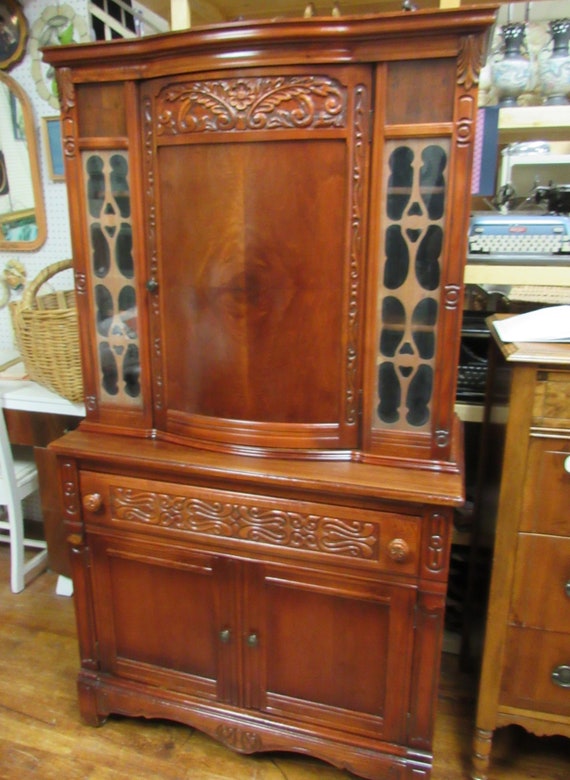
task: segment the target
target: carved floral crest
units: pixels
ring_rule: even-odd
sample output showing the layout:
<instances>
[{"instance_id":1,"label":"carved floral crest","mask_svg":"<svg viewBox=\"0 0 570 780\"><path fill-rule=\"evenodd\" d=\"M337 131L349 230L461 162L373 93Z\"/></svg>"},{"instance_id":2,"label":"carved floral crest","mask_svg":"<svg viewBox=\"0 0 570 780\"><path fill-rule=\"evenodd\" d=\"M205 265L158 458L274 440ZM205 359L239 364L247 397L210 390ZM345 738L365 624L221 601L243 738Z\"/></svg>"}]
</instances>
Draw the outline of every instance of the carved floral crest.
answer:
<instances>
[{"instance_id":1,"label":"carved floral crest","mask_svg":"<svg viewBox=\"0 0 570 780\"><path fill-rule=\"evenodd\" d=\"M155 105L157 135L171 135L206 132L313 128L344 127L346 119L346 89L332 78L305 75L250 78L220 79L168 85L158 94Z\"/></svg>"}]
</instances>

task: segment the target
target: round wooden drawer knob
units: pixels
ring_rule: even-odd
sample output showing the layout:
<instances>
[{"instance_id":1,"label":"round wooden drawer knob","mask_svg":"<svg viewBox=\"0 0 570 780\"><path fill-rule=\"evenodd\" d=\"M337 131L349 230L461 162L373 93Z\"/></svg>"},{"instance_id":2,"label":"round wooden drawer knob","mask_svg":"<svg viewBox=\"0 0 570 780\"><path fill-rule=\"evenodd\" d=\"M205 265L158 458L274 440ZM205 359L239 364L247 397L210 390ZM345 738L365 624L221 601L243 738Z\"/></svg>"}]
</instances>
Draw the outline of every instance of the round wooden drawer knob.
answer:
<instances>
[{"instance_id":1,"label":"round wooden drawer knob","mask_svg":"<svg viewBox=\"0 0 570 780\"><path fill-rule=\"evenodd\" d=\"M388 554L390 559L398 563L403 563L409 558L410 550L408 543L404 539L398 538L394 538L388 545Z\"/></svg>"},{"instance_id":2,"label":"round wooden drawer knob","mask_svg":"<svg viewBox=\"0 0 570 780\"><path fill-rule=\"evenodd\" d=\"M97 493L88 494L83 497L83 506L86 511L91 512L96 512L100 510L103 504L103 500L101 495Z\"/></svg>"}]
</instances>

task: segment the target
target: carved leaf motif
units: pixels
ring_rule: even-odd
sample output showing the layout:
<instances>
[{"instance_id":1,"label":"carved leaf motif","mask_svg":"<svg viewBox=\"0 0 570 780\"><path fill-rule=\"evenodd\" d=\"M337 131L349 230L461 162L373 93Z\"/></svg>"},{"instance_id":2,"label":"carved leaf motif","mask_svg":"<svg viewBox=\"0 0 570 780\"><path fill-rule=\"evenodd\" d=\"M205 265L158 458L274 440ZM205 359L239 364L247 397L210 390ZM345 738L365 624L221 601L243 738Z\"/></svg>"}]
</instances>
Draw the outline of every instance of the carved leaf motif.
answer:
<instances>
[{"instance_id":1,"label":"carved leaf motif","mask_svg":"<svg viewBox=\"0 0 570 780\"><path fill-rule=\"evenodd\" d=\"M466 90L470 90L479 83L479 76L483 61L484 54L482 37L466 36L462 41L462 46L458 58L457 64L458 84L462 85Z\"/></svg>"},{"instance_id":2,"label":"carved leaf motif","mask_svg":"<svg viewBox=\"0 0 570 780\"><path fill-rule=\"evenodd\" d=\"M285 77L248 78L202 81L167 86L156 98L156 127L158 135L175 135L180 133L219 132L317 127L343 127L346 119L346 89L331 78L312 76L289 76Z\"/></svg>"},{"instance_id":3,"label":"carved leaf motif","mask_svg":"<svg viewBox=\"0 0 570 780\"><path fill-rule=\"evenodd\" d=\"M261 544L275 545L366 559L374 559L378 553L378 532L376 524L341 518L329 517L221 501L209 501L196 497L183 497L168 494L114 487L111 491L111 510L113 518L120 520L153 525L218 537L234 538Z\"/></svg>"}]
</instances>

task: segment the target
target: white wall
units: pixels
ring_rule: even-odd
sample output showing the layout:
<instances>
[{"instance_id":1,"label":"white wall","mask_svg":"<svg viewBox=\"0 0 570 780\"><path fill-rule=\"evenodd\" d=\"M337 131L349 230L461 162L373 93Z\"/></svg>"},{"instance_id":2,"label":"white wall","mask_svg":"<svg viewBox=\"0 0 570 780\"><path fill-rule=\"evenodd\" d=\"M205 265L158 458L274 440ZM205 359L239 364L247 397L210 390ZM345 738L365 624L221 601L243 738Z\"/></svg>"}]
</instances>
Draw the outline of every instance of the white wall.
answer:
<instances>
[{"instance_id":1,"label":"white wall","mask_svg":"<svg viewBox=\"0 0 570 780\"><path fill-rule=\"evenodd\" d=\"M49 179L45 148L41 131L41 117L58 115L58 110L41 97L36 87L37 61L33 73L32 68L34 63L29 53L30 46L33 41L29 39L27 53L20 62L6 73L19 83L31 101L40 162L40 174L47 220L47 240L41 248L34 252L20 251L16 252L0 251L0 274L2 274L7 262L12 259L18 259L26 268L28 281L33 279L41 269L52 263L71 256L71 247L66 182L54 182ZM57 3L46 0L23 0L22 6L30 29L37 33L44 27L43 20L49 9L57 9ZM13 345L13 335L8 307L0 308L0 349L10 349ZM67 0L58 5L74 12L82 23L78 26L83 30L87 30L87 0ZM73 283L70 271L57 275L52 286L68 290ZM12 300L20 297L19 293L12 293Z\"/></svg>"}]
</instances>

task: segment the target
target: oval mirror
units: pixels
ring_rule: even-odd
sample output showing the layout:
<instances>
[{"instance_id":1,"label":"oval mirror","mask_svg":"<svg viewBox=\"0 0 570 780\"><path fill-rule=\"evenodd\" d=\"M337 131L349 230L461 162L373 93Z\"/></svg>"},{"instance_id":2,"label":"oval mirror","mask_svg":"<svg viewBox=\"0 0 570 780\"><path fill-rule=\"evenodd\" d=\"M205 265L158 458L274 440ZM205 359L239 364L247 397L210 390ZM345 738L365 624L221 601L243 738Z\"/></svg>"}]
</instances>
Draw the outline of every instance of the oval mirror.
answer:
<instances>
[{"instance_id":1,"label":"oval mirror","mask_svg":"<svg viewBox=\"0 0 570 780\"><path fill-rule=\"evenodd\" d=\"M12 251L30 251L38 249L46 240L46 220L40 180L36 139L31 104L25 92L14 79L0 72L0 249Z\"/></svg>"}]
</instances>

